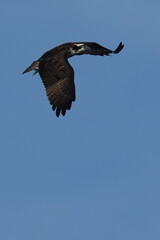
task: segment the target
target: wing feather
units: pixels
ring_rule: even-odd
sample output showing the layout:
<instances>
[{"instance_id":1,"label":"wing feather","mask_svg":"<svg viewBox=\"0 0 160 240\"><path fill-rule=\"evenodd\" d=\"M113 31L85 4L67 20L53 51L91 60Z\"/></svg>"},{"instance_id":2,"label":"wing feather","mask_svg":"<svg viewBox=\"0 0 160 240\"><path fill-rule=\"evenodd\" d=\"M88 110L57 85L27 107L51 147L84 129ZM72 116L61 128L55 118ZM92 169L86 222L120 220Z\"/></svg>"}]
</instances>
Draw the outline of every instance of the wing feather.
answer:
<instances>
[{"instance_id":1,"label":"wing feather","mask_svg":"<svg viewBox=\"0 0 160 240\"><path fill-rule=\"evenodd\" d=\"M39 66L39 73L41 77L43 83L45 87L47 96L49 101L52 106L53 111L57 110L56 111L57 118L60 114L65 115L66 111L70 109L71 107L72 102L75 101L75 92L74 75L74 71L73 69L68 62L67 59L56 55L56 60L53 56L45 57L41 59Z\"/></svg>"}]
</instances>

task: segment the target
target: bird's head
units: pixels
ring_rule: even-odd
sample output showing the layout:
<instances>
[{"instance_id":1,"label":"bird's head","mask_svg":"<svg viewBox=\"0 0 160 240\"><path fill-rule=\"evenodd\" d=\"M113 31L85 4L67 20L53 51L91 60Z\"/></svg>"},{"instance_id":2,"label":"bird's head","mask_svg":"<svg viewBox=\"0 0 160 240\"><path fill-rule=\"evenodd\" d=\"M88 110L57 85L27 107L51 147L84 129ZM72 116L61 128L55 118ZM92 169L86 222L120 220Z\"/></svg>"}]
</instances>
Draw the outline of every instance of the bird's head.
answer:
<instances>
[{"instance_id":1,"label":"bird's head","mask_svg":"<svg viewBox=\"0 0 160 240\"><path fill-rule=\"evenodd\" d=\"M86 54L88 50L89 52L90 48L87 44L83 43L73 43L69 48L70 57L71 57L75 55L77 55Z\"/></svg>"}]
</instances>

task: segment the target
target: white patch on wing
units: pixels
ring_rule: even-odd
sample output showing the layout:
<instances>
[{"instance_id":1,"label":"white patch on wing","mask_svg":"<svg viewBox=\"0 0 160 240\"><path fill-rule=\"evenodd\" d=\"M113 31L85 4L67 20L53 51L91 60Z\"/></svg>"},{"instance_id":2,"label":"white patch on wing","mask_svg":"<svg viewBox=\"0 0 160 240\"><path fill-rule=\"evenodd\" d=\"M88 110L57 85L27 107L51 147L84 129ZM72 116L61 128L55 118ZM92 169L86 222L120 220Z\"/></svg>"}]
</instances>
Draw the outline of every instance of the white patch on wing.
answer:
<instances>
[{"instance_id":1,"label":"white patch on wing","mask_svg":"<svg viewBox=\"0 0 160 240\"><path fill-rule=\"evenodd\" d=\"M84 46L84 44L82 43L78 43L80 44L74 44L79 47L81 46Z\"/></svg>"},{"instance_id":2,"label":"white patch on wing","mask_svg":"<svg viewBox=\"0 0 160 240\"><path fill-rule=\"evenodd\" d=\"M75 50L73 50L70 46L70 53L71 55L75 55Z\"/></svg>"},{"instance_id":3,"label":"white patch on wing","mask_svg":"<svg viewBox=\"0 0 160 240\"><path fill-rule=\"evenodd\" d=\"M82 52L84 50L82 48L77 50L72 50L74 49L70 48L70 51L72 55L78 54Z\"/></svg>"},{"instance_id":4,"label":"white patch on wing","mask_svg":"<svg viewBox=\"0 0 160 240\"><path fill-rule=\"evenodd\" d=\"M79 54L84 51L87 50L91 49L90 48L86 46L86 45L82 43L77 43L79 44L74 44L78 47L80 47L80 48L75 50L74 48L73 50L71 46L70 48L70 53L73 55Z\"/></svg>"}]
</instances>

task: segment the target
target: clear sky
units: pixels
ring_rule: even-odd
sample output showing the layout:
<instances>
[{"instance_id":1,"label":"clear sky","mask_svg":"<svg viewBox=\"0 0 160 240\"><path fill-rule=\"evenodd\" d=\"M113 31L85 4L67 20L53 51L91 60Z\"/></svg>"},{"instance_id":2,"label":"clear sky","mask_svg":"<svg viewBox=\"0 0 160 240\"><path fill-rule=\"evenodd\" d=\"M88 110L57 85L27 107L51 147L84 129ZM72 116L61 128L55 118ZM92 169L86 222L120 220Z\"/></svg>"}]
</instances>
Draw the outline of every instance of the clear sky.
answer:
<instances>
[{"instance_id":1,"label":"clear sky","mask_svg":"<svg viewBox=\"0 0 160 240\"><path fill-rule=\"evenodd\" d=\"M140 240L160 240L160 65L159 61L160 51L160 0L114 0L110 1L106 0L47 0L43 1L2 0L0 10L1 25L0 30L1 41L0 53L1 64L0 97L0 203L0 239L5 240ZM62 43L71 41L94 41L108 48L115 49L121 40L125 45L124 50L118 54L111 57L91 56L76 56L70 59L70 63L74 66L77 99L65 116L57 118L52 110L45 93L43 85L38 74L33 77L31 73L21 74L29 65L46 51Z\"/></svg>"}]
</instances>

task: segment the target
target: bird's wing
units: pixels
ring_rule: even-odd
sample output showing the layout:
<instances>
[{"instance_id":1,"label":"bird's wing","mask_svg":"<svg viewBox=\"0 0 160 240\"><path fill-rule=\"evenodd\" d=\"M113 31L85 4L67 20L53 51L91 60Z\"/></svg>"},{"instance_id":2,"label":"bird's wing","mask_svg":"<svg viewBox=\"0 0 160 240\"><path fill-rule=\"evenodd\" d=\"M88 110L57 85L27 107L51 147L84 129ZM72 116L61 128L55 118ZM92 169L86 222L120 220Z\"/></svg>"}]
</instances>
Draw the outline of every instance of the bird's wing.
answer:
<instances>
[{"instance_id":1,"label":"bird's wing","mask_svg":"<svg viewBox=\"0 0 160 240\"><path fill-rule=\"evenodd\" d=\"M83 54L98 55L104 56L105 55L115 54L119 53L123 48L124 46L121 41L120 43L116 49L115 50L111 50L100 45L94 42L84 42L84 45L85 43L88 47L89 48L85 50L78 55Z\"/></svg>"},{"instance_id":2,"label":"bird's wing","mask_svg":"<svg viewBox=\"0 0 160 240\"><path fill-rule=\"evenodd\" d=\"M73 69L65 58L59 57L56 54L56 57L45 57L40 61L39 68L39 73L45 87L48 98L52 107L53 111L56 110L56 114L57 118L61 112L63 116L67 112L65 111L70 109L71 107L72 101L75 101L75 92L74 75L74 71Z\"/></svg>"}]
</instances>

